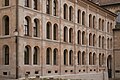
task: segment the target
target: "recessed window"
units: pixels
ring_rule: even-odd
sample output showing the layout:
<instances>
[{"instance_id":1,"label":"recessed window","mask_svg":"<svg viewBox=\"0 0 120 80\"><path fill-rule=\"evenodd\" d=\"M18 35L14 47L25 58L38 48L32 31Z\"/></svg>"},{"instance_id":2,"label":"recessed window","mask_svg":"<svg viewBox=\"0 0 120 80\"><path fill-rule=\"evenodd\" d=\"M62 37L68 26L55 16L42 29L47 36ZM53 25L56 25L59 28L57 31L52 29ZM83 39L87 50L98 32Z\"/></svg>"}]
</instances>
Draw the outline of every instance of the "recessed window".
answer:
<instances>
[{"instance_id":1,"label":"recessed window","mask_svg":"<svg viewBox=\"0 0 120 80\"><path fill-rule=\"evenodd\" d=\"M35 74L39 74L39 71L35 71Z\"/></svg>"},{"instance_id":2,"label":"recessed window","mask_svg":"<svg viewBox=\"0 0 120 80\"><path fill-rule=\"evenodd\" d=\"M55 72L56 73L58 73L57 69Z\"/></svg>"},{"instance_id":3,"label":"recessed window","mask_svg":"<svg viewBox=\"0 0 120 80\"><path fill-rule=\"evenodd\" d=\"M85 72L85 70L82 71Z\"/></svg>"},{"instance_id":4,"label":"recessed window","mask_svg":"<svg viewBox=\"0 0 120 80\"><path fill-rule=\"evenodd\" d=\"M28 74L30 74L30 72L25 72Z\"/></svg>"},{"instance_id":5,"label":"recessed window","mask_svg":"<svg viewBox=\"0 0 120 80\"><path fill-rule=\"evenodd\" d=\"M70 70L70 72L73 72L73 70Z\"/></svg>"},{"instance_id":6,"label":"recessed window","mask_svg":"<svg viewBox=\"0 0 120 80\"><path fill-rule=\"evenodd\" d=\"M67 70L64 71L67 73Z\"/></svg>"},{"instance_id":7,"label":"recessed window","mask_svg":"<svg viewBox=\"0 0 120 80\"><path fill-rule=\"evenodd\" d=\"M3 75L7 75L7 72L3 72Z\"/></svg>"},{"instance_id":8,"label":"recessed window","mask_svg":"<svg viewBox=\"0 0 120 80\"><path fill-rule=\"evenodd\" d=\"M48 73L51 73L51 71L48 71Z\"/></svg>"},{"instance_id":9,"label":"recessed window","mask_svg":"<svg viewBox=\"0 0 120 80\"><path fill-rule=\"evenodd\" d=\"M5 0L5 4L4 2L5 6L9 6L9 0Z\"/></svg>"}]
</instances>

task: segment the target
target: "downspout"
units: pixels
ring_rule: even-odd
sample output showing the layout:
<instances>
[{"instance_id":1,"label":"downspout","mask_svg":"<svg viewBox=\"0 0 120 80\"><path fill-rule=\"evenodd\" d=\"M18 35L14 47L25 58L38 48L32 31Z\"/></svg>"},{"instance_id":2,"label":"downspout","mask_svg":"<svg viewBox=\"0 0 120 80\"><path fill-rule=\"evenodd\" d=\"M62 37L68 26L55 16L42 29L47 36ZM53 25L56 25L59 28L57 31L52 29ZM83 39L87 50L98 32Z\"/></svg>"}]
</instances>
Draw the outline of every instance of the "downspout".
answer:
<instances>
[{"instance_id":1,"label":"downspout","mask_svg":"<svg viewBox=\"0 0 120 80\"><path fill-rule=\"evenodd\" d=\"M18 66L19 63L18 62L18 0L16 0L16 27L15 31L17 34L16 36L15 34L15 38L16 48L16 79L20 78L18 76L19 71Z\"/></svg>"}]
</instances>

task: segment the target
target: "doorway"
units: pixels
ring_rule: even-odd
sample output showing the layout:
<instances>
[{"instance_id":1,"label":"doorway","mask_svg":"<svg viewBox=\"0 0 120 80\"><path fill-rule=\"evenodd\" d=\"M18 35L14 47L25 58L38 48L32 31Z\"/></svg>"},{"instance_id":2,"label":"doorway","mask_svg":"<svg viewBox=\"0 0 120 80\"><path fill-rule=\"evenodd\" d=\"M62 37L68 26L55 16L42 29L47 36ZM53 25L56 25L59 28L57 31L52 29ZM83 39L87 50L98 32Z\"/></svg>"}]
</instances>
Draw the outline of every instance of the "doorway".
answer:
<instances>
[{"instance_id":1,"label":"doorway","mask_svg":"<svg viewBox=\"0 0 120 80\"><path fill-rule=\"evenodd\" d=\"M110 54L107 59L107 64L108 74L108 78L112 78L112 58Z\"/></svg>"}]
</instances>

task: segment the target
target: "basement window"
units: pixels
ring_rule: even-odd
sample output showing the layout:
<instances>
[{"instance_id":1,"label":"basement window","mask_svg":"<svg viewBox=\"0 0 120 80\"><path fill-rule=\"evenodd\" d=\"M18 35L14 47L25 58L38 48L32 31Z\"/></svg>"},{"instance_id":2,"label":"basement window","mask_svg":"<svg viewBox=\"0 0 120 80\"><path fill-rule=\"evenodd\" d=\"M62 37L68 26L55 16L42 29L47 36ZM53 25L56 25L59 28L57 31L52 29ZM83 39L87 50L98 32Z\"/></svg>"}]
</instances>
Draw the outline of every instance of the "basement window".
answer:
<instances>
[{"instance_id":1,"label":"basement window","mask_svg":"<svg viewBox=\"0 0 120 80\"><path fill-rule=\"evenodd\" d=\"M39 71L35 71L35 74L39 74Z\"/></svg>"},{"instance_id":2,"label":"basement window","mask_svg":"<svg viewBox=\"0 0 120 80\"><path fill-rule=\"evenodd\" d=\"M51 71L48 71L48 73L51 73Z\"/></svg>"},{"instance_id":3,"label":"basement window","mask_svg":"<svg viewBox=\"0 0 120 80\"><path fill-rule=\"evenodd\" d=\"M3 72L3 75L7 75L7 72Z\"/></svg>"}]
</instances>

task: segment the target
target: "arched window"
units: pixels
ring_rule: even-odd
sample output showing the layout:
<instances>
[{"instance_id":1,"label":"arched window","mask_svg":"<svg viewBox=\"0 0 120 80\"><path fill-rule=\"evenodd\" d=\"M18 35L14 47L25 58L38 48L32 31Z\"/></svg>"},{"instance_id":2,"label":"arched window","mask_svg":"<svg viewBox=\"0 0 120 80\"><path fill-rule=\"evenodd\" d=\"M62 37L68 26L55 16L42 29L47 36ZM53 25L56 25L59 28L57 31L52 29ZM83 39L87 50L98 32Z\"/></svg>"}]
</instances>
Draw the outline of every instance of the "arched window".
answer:
<instances>
[{"instance_id":1,"label":"arched window","mask_svg":"<svg viewBox=\"0 0 120 80\"><path fill-rule=\"evenodd\" d=\"M101 18L99 18L99 30L101 30Z\"/></svg>"},{"instance_id":2,"label":"arched window","mask_svg":"<svg viewBox=\"0 0 120 80\"><path fill-rule=\"evenodd\" d=\"M9 35L9 17L8 16L4 16L3 19L3 34L5 35Z\"/></svg>"},{"instance_id":3,"label":"arched window","mask_svg":"<svg viewBox=\"0 0 120 80\"><path fill-rule=\"evenodd\" d=\"M64 53L64 65L68 65L68 52L65 48Z\"/></svg>"},{"instance_id":4,"label":"arched window","mask_svg":"<svg viewBox=\"0 0 120 80\"><path fill-rule=\"evenodd\" d=\"M46 26L46 35L47 39L52 39L52 25L49 21Z\"/></svg>"},{"instance_id":5,"label":"arched window","mask_svg":"<svg viewBox=\"0 0 120 80\"><path fill-rule=\"evenodd\" d=\"M112 32L112 23L110 23L110 32Z\"/></svg>"},{"instance_id":6,"label":"arched window","mask_svg":"<svg viewBox=\"0 0 120 80\"><path fill-rule=\"evenodd\" d=\"M99 36L99 47L101 47L101 36Z\"/></svg>"},{"instance_id":7,"label":"arched window","mask_svg":"<svg viewBox=\"0 0 120 80\"><path fill-rule=\"evenodd\" d=\"M69 55L69 65L73 65L73 52L74 51L70 50Z\"/></svg>"},{"instance_id":8,"label":"arched window","mask_svg":"<svg viewBox=\"0 0 120 80\"><path fill-rule=\"evenodd\" d=\"M54 24L53 31L53 39L56 40L58 39L58 25L56 24Z\"/></svg>"},{"instance_id":9,"label":"arched window","mask_svg":"<svg viewBox=\"0 0 120 80\"><path fill-rule=\"evenodd\" d=\"M110 39L110 49L112 49L112 39Z\"/></svg>"},{"instance_id":10,"label":"arched window","mask_svg":"<svg viewBox=\"0 0 120 80\"><path fill-rule=\"evenodd\" d=\"M100 52L99 57L99 66L103 65L102 64L102 56Z\"/></svg>"},{"instance_id":11,"label":"arched window","mask_svg":"<svg viewBox=\"0 0 120 80\"><path fill-rule=\"evenodd\" d=\"M82 65L83 65L87 64L85 62L85 52L83 50L82 55Z\"/></svg>"},{"instance_id":12,"label":"arched window","mask_svg":"<svg viewBox=\"0 0 120 80\"><path fill-rule=\"evenodd\" d=\"M78 44L81 44L81 32L82 31L78 30L77 35L77 40Z\"/></svg>"},{"instance_id":13,"label":"arched window","mask_svg":"<svg viewBox=\"0 0 120 80\"><path fill-rule=\"evenodd\" d=\"M94 30L96 26L96 19L94 15L93 17L93 26Z\"/></svg>"},{"instance_id":14,"label":"arched window","mask_svg":"<svg viewBox=\"0 0 120 80\"><path fill-rule=\"evenodd\" d=\"M38 0L33 0L33 9L37 10L38 9L37 5L38 7Z\"/></svg>"},{"instance_id":15,"label":"arched window","mask_svg":"<svg viewBox=\"0 0 120 80\"><path fill-rule=\"evenodd\" d=\"M25 0L25 7L29 7L30 5L29 4L29 0Z\"/></svg>"},{"instance_id":16,"label":"arched window","mask_svg":"<svg viewBox=\"0 0 120 80\"><path fill-rule=\"evenodd\" d=\"M81 23L81 11L79 9L77 15L78 15L77 22L80 23Z\"/></svg>"},{"instance_id":17,"label":"arched window","mask_svg":"<svg viewBox=\"0 0 120 80\"><path fill-rule=\"evenodd\" d=\"M109 21L107 24L107 32L109 32Z\"/></svg>"},{"instance_id":18,"label":"arched window","mask_svg":"<svg viewBox=\"0 0 120 80\"><path fill-rule=\"evenodd\" d=\"M54 49L53 54L53 64L56 65L58 64L57 60L58 62L58 56L57 58L58 52L58 50L56 49Z\"/></svg>"},{"instance_id":19,"label":"arched window","mask_svg":"<svg viewBox=\"0 0 120 80\"><path fill-rule=\"evenodd\" d=\"M97 57L96 59L96 55L97 54L93 53L93 65L96 65L96 61Z\"/></svg>"},{"instance_id":20,"label":"arched window","mask_svg":"<svg viewBox=\"0 0 120 80\"><path fill-rule=\"evenodd\" d=\"M39 48L38 47L34 47L34 51L33 58L33 64L35 65L39 64L39 57L40 59L39 55L40 57L39 52Z\"/></svg>"},{"instance_id":21,"label":"arched window","mask_svg":"<svg viewBox=\"0 0 120 80\"><path fill-rule=\"evenodd\" d=\"M51 48L47 48L46 53L46 64L48 65L52 64L52 52Z\"/></svg>"},{"instance_id":22,"label":"arched window","mask_svg":"<svg viewBox=\"0 0 120 80\"><path fill-rule=\"evenodd\" d=\"M107 40L107 49L109 49L109 37Z\"/></svg>"},{"instance_id":23,"label":"arched window","mask_svg":"<svg viewBox=\"0 0 120 80\"><path fill-rule=\"evenodd\" d=\"M58 1L56 0L54 0L53 7L53 15L56 16L58 15Z\"/></svg>"},{"instance_id":24,"label":"arched window","mask_svg":"<svg viewBox=\"0 0 120 80\"><path fill-rule=\"evenodd\" d=\"M64 4L64 12L63 10L64 19L68 19L68 8L67 4Z\"/></svg>"},{"instance_id":25,"label":"arched window","mask_svg":"<svg viewBox=\"0 0 120 80\"><path fill-rule=\"evenodd\" d=\"M89 14L89 27L93 28L92 27L92 16L93 15Z\"/></svg>"},{"instance_id":26,"label":"arched window","mask_svg":"<svg viewBox=\"0 0 120 80\"><path fill-rule=\"evenodd\" d=\"M81 65L81 52L79 51L77 55L78 59L77 62L78 60L78 65Z\"/></svg>"},{"instance_id":27,"label":"arched window","mask_svg":"<svg viewBox=\"0 0 120 80\"><path fill-rule=\"evenodd\" d=\"M29 65L30 63L30 48L27 46L25 46L24 53L24 63L25 65Z\"/></svg>"},{"instance_id":28,"label":"arched window","mask_svg":"<svg viewBox=\"0 0 120 80\"><path fill-rule=\"evenodd\" d=\"M73 21L73 7L71 5L69 8L69 21Z\"/></svg>"},{"instance_id":29,"label":"arched window","mask_svg":"<svg viewBox=\"0 0 120 80\"><path fill-rule=\"evenodd\" d=\"M38 19L34 19L34 28L33 26L34 33L34 37L38 37L39 31L39 20Z\"/></svg>"},{"instance_id":30,"label":"arched window","mask_svg":"<svg viewBox=\"0 0 120 80\"><path fill-rule=\"evenodd\" d=\"M52 11L51 7L52 9L51 4L51 0L47 0L46 5L46 12L47 14L51 14L51 9Z\"/></svg>"},{"instance_id":31,"label":"arched window","mask_svg":"<svg viewBox=\"0 0 120 80\"><path fill-rule=\"evenodd\" d=\"M82 25L85 25L85 12L83 10L82 15Z\"/></svg>"},{"instance_id":32,"label":"arched window","mask_svg":"<svg viewBox=\"0 0 120 80\"><path fill-rule=\"evenodd\" d=\"M9 6L9 0L5 0L5 4L4 2L5 6Z\"/></svg>"},{"instance_id":33,"label":"arched window","mask_svg":"<svg viewBox=\"0 0 120 80\"><path fill-rule=\"evenodd\" d=\"M82 44L85 45L85 32L83 30L82 35Z\"/></svg>"},{"instance_id":34,"label":"arched window","mask_svg":"<svg viewBox=\"0 0 120 80\"><path fill-rule=\"evenodd\" d=\"M3 52L4 57L3 60L4 58L3 62L4 60L4 65L9 65L9 48L6 44L4 47L3 45Z\"/></svg>"},{"instance_id":35,"label":"arched window","mask_svg":"<svg viewBox=\"0 0 120 80\"><path fill-rule=\"evenodd\" d=\"M72 43L73 41L73 29L71 27L69 30L69 42Z\"/></svg>"},{"instance_id":36,"label":"arched window","mask_svg":"<svg viewBox=\"0 0 120 80\"><path fill-rule=\"evenodd\" d=\"M102 37L102 48L104 48L104 41L105 43L104 37Z\"/></svg>"},{"instance_id":37,"label":"arched window","mask_svg":"<svg viewBox=\"0 0 120 80\"><path fill-rule=\"evenodd\" d=\"M68 28L66 27L64 27L64 41L67 42L68 40Z\"/></svg>"},{"instance_id":38,"label":"arched window","mask_svg":"<svg viewBox=\"0 0 120 80\"><path fill-rule=\"evenodd\" d=\"M104 31L104 27L105 23L104 25L104 20L102 20L102 31Z\"/></svg>"},{"instance_id":39,"label":"arched window","mask_svg":"<svg viewBox=\"0 0 120 80\"><path fill-rule=\"evenodd\" d=\"M24 34L25 36L29 36L30 23L30 18L29 17L25 17L24 28Z\"/></svg>"},{"instance_id":40,"label":"arched window","mask_svg":"<svg viewBox=\"0 0 120 80\"><path fill-rule=\"evenodd\" d=\"M89 46L92 46L92 34L90 32L89 37Z\"/></svg>"},{"instance_id":41,"label":"arched window","mask_svg":"<svg viewBox=\"0 0 120 80\"><path fill-rule=\"evenodd\" d=\"M95 40L96 41L95 33L93 36L93 46L97 45L96 44Z\"/></svg>"},{"instance_id":42,"label":"arched window","mask_svg":"<svg viewBox=\"0 0 120 80\"><path fill-rule=\"evenodd\" d=\"M92 53L90 51L89 56L89 65L92 65Z\"/></svg>"},{"instance_id":43,"label":"arched window","mask_svg":"<svg viewBox=\"0 0 120 80\"><path fill-rule=\"evenodd\" d=\"M104 65L104 59L105 61L104 55L103 53L102 56L102 65Z\"/></svg>"}]
</instances>

